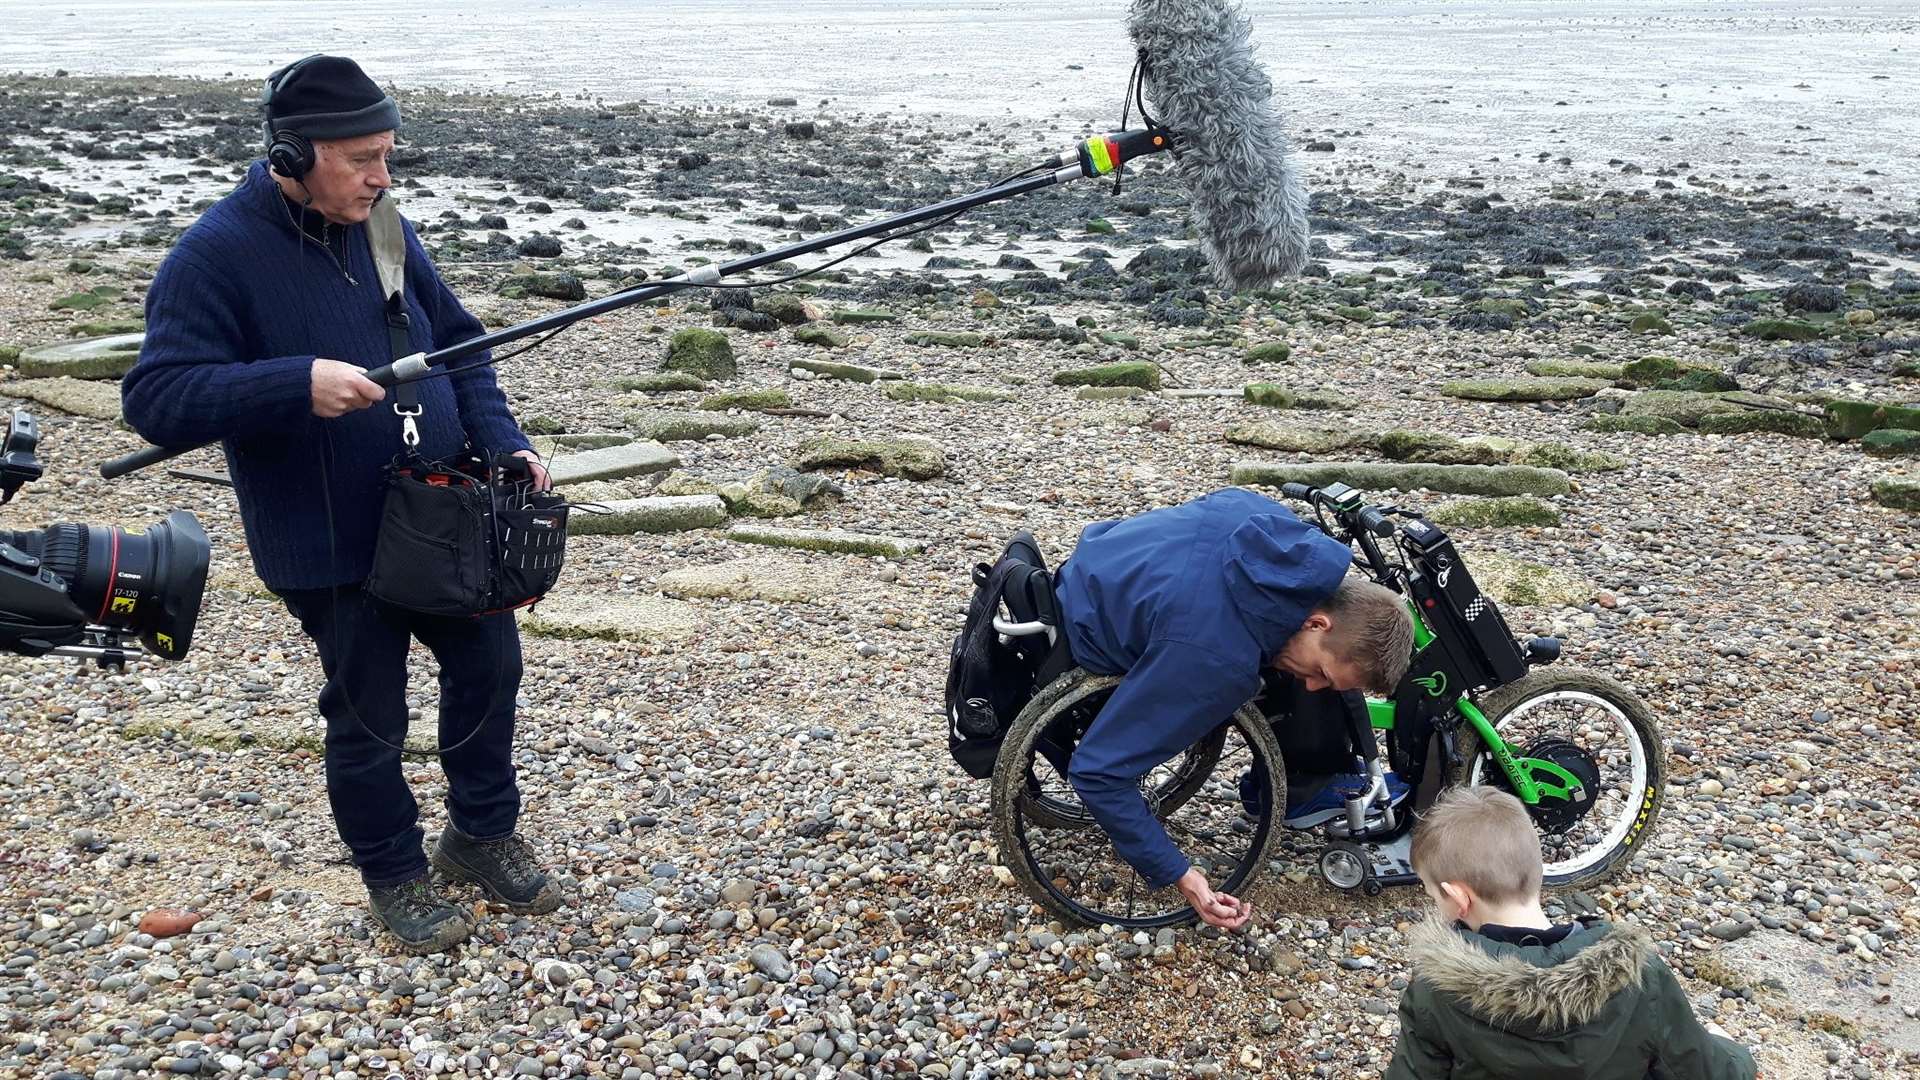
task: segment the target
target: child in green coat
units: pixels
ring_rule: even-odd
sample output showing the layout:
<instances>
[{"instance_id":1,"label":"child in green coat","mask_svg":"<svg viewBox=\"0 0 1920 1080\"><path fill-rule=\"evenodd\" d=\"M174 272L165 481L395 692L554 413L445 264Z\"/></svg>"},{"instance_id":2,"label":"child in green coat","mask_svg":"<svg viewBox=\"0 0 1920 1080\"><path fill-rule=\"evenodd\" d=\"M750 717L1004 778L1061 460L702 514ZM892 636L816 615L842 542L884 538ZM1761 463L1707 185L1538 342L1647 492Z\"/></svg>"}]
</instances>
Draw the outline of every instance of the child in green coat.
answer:
<instances>
[{"instance_id":1,"label":"child in green coat","mask_svg":"<svg viewBox=\"0 0 1920 1080\"><path fill-rule=\"evenodd\" d=\"M1445 792L1426 813L1413 834L1412 864L1437 912L1410 936L1413 979L1400 1000L1400 1038L1385 1080L1484 1080L1551 1077L1564 1080L1754 1080L1757 1068L1745 1048L1702 1027L1674 974L1659 957L1647 932L1632 923L1552 925L1541 909L1542 856L1538 836L1524 805L1510 794L1486 787L1462 787Z\"/></svg>"}]
</instances>

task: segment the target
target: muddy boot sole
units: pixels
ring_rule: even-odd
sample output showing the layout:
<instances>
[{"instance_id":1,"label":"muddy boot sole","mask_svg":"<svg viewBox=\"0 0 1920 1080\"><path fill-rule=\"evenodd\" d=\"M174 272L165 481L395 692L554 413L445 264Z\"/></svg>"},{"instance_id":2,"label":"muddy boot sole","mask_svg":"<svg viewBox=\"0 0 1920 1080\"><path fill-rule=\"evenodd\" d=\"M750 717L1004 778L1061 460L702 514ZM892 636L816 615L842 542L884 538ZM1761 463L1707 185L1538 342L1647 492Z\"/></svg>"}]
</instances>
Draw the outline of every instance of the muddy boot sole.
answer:
<instances>
[{"instance_id":1,"label":"muddy boot sole","mask_svg":"<svg viewBox=\"0 0 1920 1080\"><path fill-rule=\"evenodd\" d=\"M532 899L524 902L514 902L502 895L479 873L459 863L437 846L429 859L435 871L448 881L468 883L479 886L489 903L501 907L515 915L541 915L551 913L559 908L562 898L558 889L550 879Z\"/></svg>"}]
</instances>

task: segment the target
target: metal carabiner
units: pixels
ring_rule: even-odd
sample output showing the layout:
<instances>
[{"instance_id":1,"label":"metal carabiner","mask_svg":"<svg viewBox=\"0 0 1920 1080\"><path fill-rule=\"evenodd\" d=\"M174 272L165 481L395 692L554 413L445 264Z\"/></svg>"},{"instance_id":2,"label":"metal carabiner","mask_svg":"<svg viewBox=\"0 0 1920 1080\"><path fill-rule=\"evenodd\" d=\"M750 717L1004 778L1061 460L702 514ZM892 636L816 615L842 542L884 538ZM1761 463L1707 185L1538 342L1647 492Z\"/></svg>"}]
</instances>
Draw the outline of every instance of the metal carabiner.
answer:
<instances>
[{"instance_id":1,"label":"metal carabiner","mask_svg":"<svg viewBox=\"0 0 1920 1080\"><path fill-rule=\"evenodd\" d=\"M392 406L394 413L402 418L402 436L404 444L411 449L417 448L420 442L420 436L415 418L423 414L424 410L422 405L416 404L407 409L396 402Z\"/></svg>"}]
</instances>

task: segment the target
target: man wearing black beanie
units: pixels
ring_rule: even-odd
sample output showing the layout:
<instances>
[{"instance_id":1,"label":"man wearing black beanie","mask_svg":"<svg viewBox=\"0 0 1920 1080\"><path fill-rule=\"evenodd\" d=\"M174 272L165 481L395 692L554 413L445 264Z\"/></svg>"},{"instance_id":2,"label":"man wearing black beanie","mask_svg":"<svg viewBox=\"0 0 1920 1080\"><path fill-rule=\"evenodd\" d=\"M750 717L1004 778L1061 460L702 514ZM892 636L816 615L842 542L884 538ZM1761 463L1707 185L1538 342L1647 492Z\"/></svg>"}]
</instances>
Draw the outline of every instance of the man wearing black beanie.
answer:
<instances>
[{"instance_id":1,"label":"man wearing black beanie","mask_svg":"<svg viewBox=\"0 0 1920 1080\"><path fill-rule=\"evenodd\" d=\"M438 952L469 937L472 916L436 890L399 748L408 730L407 657L412 639L426 645L439 664L439 729L449 820L430 861L446 878L477 882L490 902L517 914L550 913L561 897L516 829L521 804L511 754L522 654L510 612L474 619L423 615L384 604L366 593L384 495L384 468L402 447L403 419L418 433L418 453L429 460L451 459L467 447L527 457L540 484L546 478L482 355L450 376L416 384L418 415L374 407L387 396L363 371L393 361L396 347L366 222L392 183L385 164L400 122L398 106L352 60L317 54L273 73L263 96L267 158L181 237L160 268L146 297L147 330L138 362L122 383L124 417L138 433L162 447L222 440L256 570L313 639L326 677L318 704L326 722L325 769L332 816L368 888L373 913L411 952ZM431 353L484 332L443 282L410 224L403 223L406 350Z\"/></svg>"}]
</instances>

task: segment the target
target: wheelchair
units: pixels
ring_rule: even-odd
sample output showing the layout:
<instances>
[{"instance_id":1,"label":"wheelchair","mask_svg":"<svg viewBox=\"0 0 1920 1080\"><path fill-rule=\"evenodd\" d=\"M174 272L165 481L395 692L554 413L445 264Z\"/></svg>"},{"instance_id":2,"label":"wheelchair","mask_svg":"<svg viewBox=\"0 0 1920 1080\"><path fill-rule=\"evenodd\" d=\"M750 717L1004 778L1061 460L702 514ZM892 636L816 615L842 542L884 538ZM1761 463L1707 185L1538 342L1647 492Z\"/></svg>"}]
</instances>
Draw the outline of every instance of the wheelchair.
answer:
<instances>
[{"instance_id":1,"label":"wheelchair","mask_svg":"<svg viewBox=\"0 0 1920 1080\"><path fill-rule=\"evenodd\" d=\"M991 623L1020 707L1010 723L995 725L976 720L968 733L963 702L950 709L950 750L970 774L992 781L993 828L1001 859L1025 891L1058 916L1081 924L1153 929L1190 923L1195 915L1176 887L1150 889L1118 853L1068 781L1070 756L1121 678L1094 674L1074 665L1053 593L1053 579L1032 536L1021 532L1008 545L997 570L1008 562ZM1250 703L1188 749L1139 781L1152 812L1216 889L1232 893L1250 883L1270 856L1285 798L1285 771L1270 719ZM992 572L984 563L974 569L975 587L987 586Z\"/></svg>"},{"instance_id":2,"label":"wheelchair","mask_svg":"<svg viewBox=\"0 0 1920 1080\"><path fill-rule=\"evenodd\" d=\"M1492 598L1482 594L1447 535L1414 511L1369 505L1352 488L1334 483L1323 489L1286 484L1284 495L1311 503L1321 529L1359 549L1354 561L1361 573L1405 596L1416 628L1411 666L1394 695L1288 725L1284 746L1275 724L1289 715L1263 694L1193 745L1139 780L1141 793L1170 836L1217 890L1238 894L1279 854L1287 804L1287 760L1299 727L1337 728L1334 758L1349 761L1363 785L1338 792L1339 811L1305 826L1324 835L1317 862L1323 880L1337 889L1376 894L1388 886L1417 884L1409 853L1414 814L1452 784L1493 784L1522 800L1541 835L1546 887L1588 887L1621 874L1649 836L1661 810L1666 760L1659 722L1645 702L1624 685L1596 672L1553 667L1561 647L1553 638L1514 639ZM1149 930L1187 924L1197 917L1175 886L1151 889L1119 855L1068 781L1072 753L1121 678L1091 673L1074 665L1047 566L1031 534L1016 534L996 563L974 567L975 597L950 670L947 699L949 749L967 773L991 783L992 824L1001 861L1028 894L1063 920ZM1388 763L1407 783L1396 798L1386 777ZM1325 753L1307 768L1327 771Z\"/></svg>"}]
</instances>

